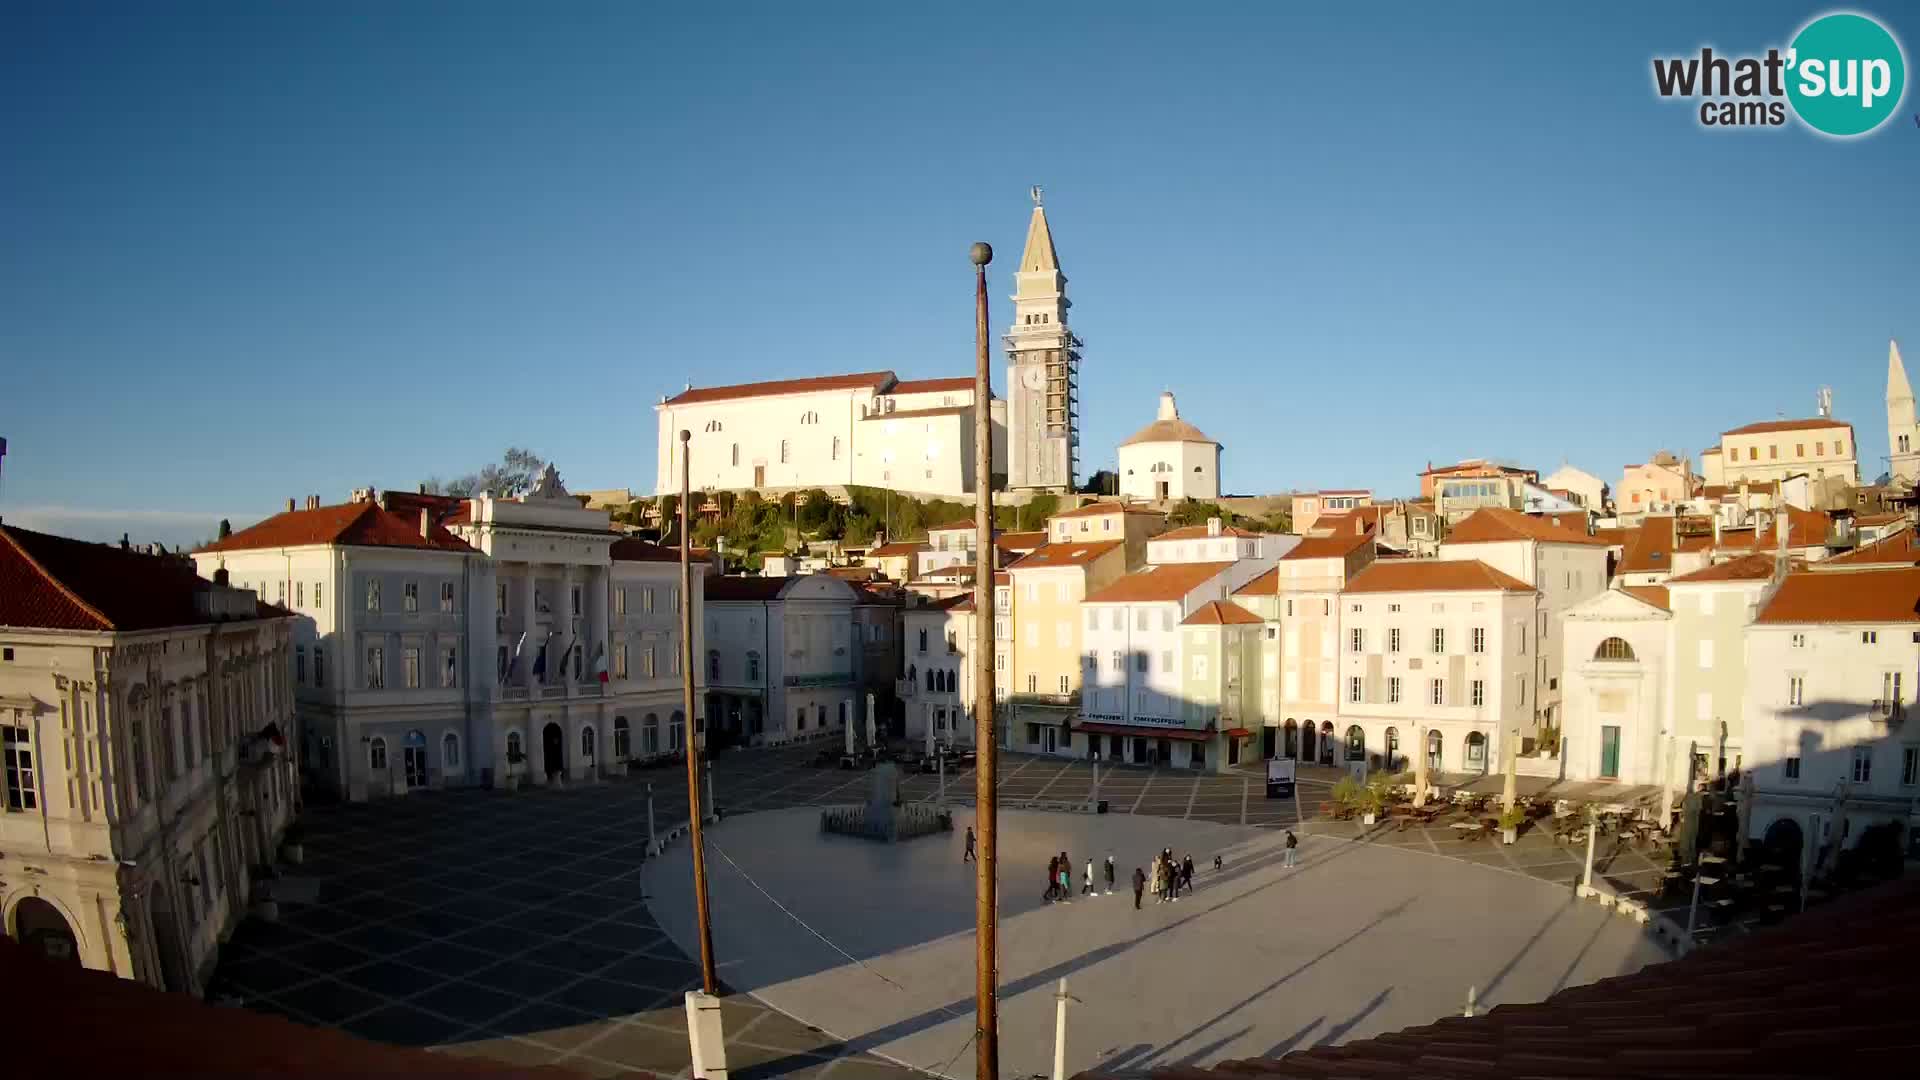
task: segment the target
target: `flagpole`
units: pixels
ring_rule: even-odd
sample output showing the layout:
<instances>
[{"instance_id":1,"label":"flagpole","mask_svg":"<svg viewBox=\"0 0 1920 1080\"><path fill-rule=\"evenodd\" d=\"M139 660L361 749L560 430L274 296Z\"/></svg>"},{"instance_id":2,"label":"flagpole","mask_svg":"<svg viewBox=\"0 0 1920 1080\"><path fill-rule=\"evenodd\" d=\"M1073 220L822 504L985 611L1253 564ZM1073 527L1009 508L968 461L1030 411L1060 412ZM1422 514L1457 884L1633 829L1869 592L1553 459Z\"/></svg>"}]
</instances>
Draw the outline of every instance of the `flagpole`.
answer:
<instances>
[{"instance_id":1,"label":"flagpole","mask_svg":"<svg viewBox=\"0 0 1920 1080\"><path fill-rule=\"evenodd\" d=\"M994 547L992 533L992 442L986 271L993 251L987 243L975 243L969 253L976 268L976 365L974 395L975 445L974 486L976 495L975 522L976 533L973 642L976 773L976 830L978 845L976 871L976 1080L998 1080L997 975L997 818L996 795L997 773L994 684L994 645L991 614L994 595Z\"/></svg>"},{"instance_id":2,"label":"flagpole","mask_svg":"<svg viewBox=\"0 0 1920 1080\"><path fill-rule=\"evenodd\" d=\"M684 751L687 774L690 824L690 843L700 943L700 959L704 993L717 994L700 801L699 762L704 741L696 718L694 653L693 648L693 611L690 526L689 519L690 473L688 455L690 431L683 429L679 433L681 448L681 494L679 508L681 588L682 682L687 741Z\"/></svg>"}]
</instances>

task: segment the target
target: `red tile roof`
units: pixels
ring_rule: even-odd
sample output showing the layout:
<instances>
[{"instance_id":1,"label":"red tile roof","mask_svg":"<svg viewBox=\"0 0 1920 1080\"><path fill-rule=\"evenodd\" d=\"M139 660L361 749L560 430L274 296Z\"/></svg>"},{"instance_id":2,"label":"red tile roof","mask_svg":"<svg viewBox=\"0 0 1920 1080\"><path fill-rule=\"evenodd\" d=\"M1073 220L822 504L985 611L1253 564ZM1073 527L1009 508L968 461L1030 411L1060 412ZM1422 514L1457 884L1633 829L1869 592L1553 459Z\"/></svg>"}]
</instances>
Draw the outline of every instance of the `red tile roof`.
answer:
<instances>
[{"instance_id":1,"label":"red tile roof","mask_svg":"<svg viewBox=\"0 0 1920 1080\"><path fill-rule=\"evenodd\" d=\"M1075 509L1057 512L1051 517L1056 518L1066 518L1088 516L1101 516L1120 512L1150 515L1164 517L1162 512L1142 505L1121 503L1113 501L1104 501L1089 504Z\"/></svg>"},{"instance_id":2,"label":"red tile roof","mask_svg":"<svg viewBox=\"0 0 1920 1080\"><path fill-rule=\"evenodd\" d=\"M1725 431L1722 435L1738 435L1814 429L1845 428L1851 431L1852 424L1827 418L1812 418L1803 420L1781 420L1757 422Z\"/></svg>"},{"instance_id":3,"label":"red tile roof","mask_svg":"<svg viewBox=\"0 0 1920 1080\"><path fill-rule=\"evenodd\" d=\"M654 562L680 562L680 550L677 546L669 547L633 538L623 538L614 542L610 547L610 558L615 561ZM703 556L697 549L690 556L690 561L697 562L702 560ZM770 554L783 555L783 551Z\"/></svg>"},{"instance_id":4,"label":"red tile roof","mask_svg":"<svg viewBox=\"0 0 1920 1080\"><path fill-rule=\"evenodd\" d=\"M921 417L955 415L972 412L972 405L961 405L905 410L899 410L883 413L873 413L860 419L864 421L881 421Z\"/></svg>"},{"instance_id":5,"label":"red tile roof","mask_svg":"<svg viewBox=\"0 0 1920 1080\"><path fill-rule=\"evenodd\" d=\"M1342 591L1349 593L1441 591L1480 591L1533 592L1533 587L1476 560L1454 560L1421 559L1376 561L1353 576Z\"/></svg>"},{"instance_id":6,"label":"red tile roof","mask_svg":"<svg viewBox=\"0 0 1920 1080\"><path fill-rule=\"evenodd\" d=\"M1180 600L1197 588L1226 571L1233 564L1229 562L1154 564L1124 576L1085 598L1085 603L1140 602L1168 602Z\"/></svg>"},{"instance_id":7,"label":"red tile roof","mask_svg":"<svg viewBox=\"0 0 1920 1080\"><path fill-rule=\"evenodd\" d=\"M1830 623L1920 623L1920 567L1900 567L1860 573L1823 573L1811 571L1790 572L1754 621L1765 624Z\"/></svg>"},{"instance_id":8,"label":"red tile roof","mask_svg":"<svg viewBox=\"0 0 1920 1080\"><path fill-rule=\"evenodd\" d=\"M1149 539L1154 542L1172 540L1205 539L1212 535L1205 524L1182 527L1156 535ZM1258 538L1263 534L1233 526L1223 525L1218 537Z\"/></svg>"},{"instance_id":9,"label":"red tile roof","mask_svg":"<svg viewBox=\"0 0 1920 1080\"><path fill-rule=\"evenodd\" d=\"M1772 577L1775 567L1774 556L1767 554L1750 554L1715 564L1669 579L1668 585L1679 584L1743 581L1763 581Z\"/></svg>"},{"instance_id":10,"label":"red tile roof","mask_svg":"<svg viewBox=\"0 0 1920 1080\"><path fill-rule=\"evenodd\" d=\"M200 610L198 597L213 585L197 575L191 563L175 557L159 556L0 525L0 626L61 630L112 632L201 625L215 621ZM258 605L258 618L281 614L269 605Z\"/></svg>"},{"instance_id":11,"label":"red tile roof","mask_svg":"<svg viewBox=\"0 0 1920 1080\"><path fill-rule=\"evenodd\" d=\"M843 390L869 389L877 391L896 380L892 371L875 371L841 375L779 380L705 388L689 389L668 399L665 405L689 405L746 398Z\"/></svg>"},{"instance_id":12,"label":"red tile roof","mask_svg":"<svg viewBox=\"0 0 1920 1080\"><path fill-rule=\"evenodd\" d=\"M1623 586L1621 590L1625 593L1663 610L1671 610L1668 590L1662 586Z\"/></svg>"},{"instance_id":13,"label":"red tile roof","mask_svg":"<svg viewBox=\"0 0 1920 1080\"><path fill-rule=\"evenodd\" d=\"M1324 558L1343 558L1373 540L1375 534L1370 530L1359 532L1341 532L1326 536L1309 536L1302 538L1301 542L1280 557L1282 561Z\"/></svg>"},{"instance_id":14,"label":"red tile roof","mask_svg":"<svg viewBox=\"0 0 1920 1080\"><path fill-rule=\"evenodd\" d=\"M866 553L866 557L893 557L910 556L919 552L932 550L931 546L923 542L915 541L902 541L889 543L868 549Z\"/></svg>"},{"instance_id":15,"label":"red tile roof","mask_svg":"<svg viewBox=\"0 0 1920 1080\"><path fill-rule=\"evenodd\" d=\"M973 376L961 377L899 381L886 392L890 394L898 394L973 391L977 382Z\"/></svg>"},{"instance_id":16,"label":"red tile roof","mask_svg":"<svg viewBox=\"0 0 1920 1080\"><path fill-rule=\"evenodd\" d=\"M281 513L198 550L204 553L323 545L429 549L463 552L475 550L440 525L430 525L428 537L421 534L417 512L411 520L388 511L371 502L357 502Z\"/></svg>"},{"instance_id":17,"label":"red tile roof","mask_svg":"<svg viewBox=\"0 0 1920 1080\"><path fill-rule=\"evenodd\" d=\"M1259 616L1236 604L1225 601L1211 601L1198 608L1181 623L1188 626L1261 624L1263 620Z\"/></svg>"},{"instance_id":18,"label":"red tile roof","mask_svg":"<svg viewBox=\"0 0 1920 1080\"><path fill-rule=\"evenodd\" d=\"M1449 530L1445 543L1461 544L1523 540L1593 546L1607 546L1607 541L1589 534L1582 523L1578 527L1552 519L1545 519L1502 508L1485 508L1474 512ZM1579 516L1584 519L1584 511Z\"/></svg>"},{"instance_id":19,"label":"red tile roof","mask_svg":"<svg viewBox=\"0 0 1920 1080\"><path fill-rule=\"evenodd\" d=\"M1676 544L1673 535L1674 526L1672 517L1648 517L1632 535L1615 570L1615 574L1672 572L1675 554L1706 552L1712 543L1711 535L1682 536Z\"/></svg>"},{"instance_id":20,"label":"red tile roof","mask_svg":"<svg viewBox=\"0 0 1920 1080\"><path fill-rule=\"evenodd\" d=\"M729 575L715 575L704 578L703 595L706 602L767 602L777 599L781 591L795 579L787 577L752 577Z\"/></svg>"},{"instance_id":21,"label":"red tile roof","mask_svg":"<svg viewBox=\"0 0 1920 1080\"><path fill-rule=\"evenodd\" d=\"M995 537L994 543L997 548L1010 551L1028 551L1038 547L1045 543L1047 534L1045 530L1002 533Z\"/></svg>"},{"instance_id":22,"label":"red tile roof","mask_svg":"<svg viewBox=\"0 0 1920 1080\"><path fill-rule=\"evenodd\" d=\"M9 994L7 1012L11 1031L84 1032L86 1071L100 1070L96 1075L293 1078L407 1076L569 1078L585 1074L564 1067L515 1065L464 1054L438 1053L363 1040L338 1029L306 1026L265 1012L210 1005L189 994L161 992L110 973L50 962L0 935L0 985L31 988L31 992ZM68 1039L18 1039L8 1055L9 1074L24 1077L57 1076L75 1072L74 1045Z\"/></svg>"},{"instance_id":23,"label":"red tile roof","mask_svg":"<svg viewBox=\"0 0 1920 1080\"><path fill-rule=\"evenodd\" d=\"M1276 595L1278 591L1279 570L1275 568L1266 571L1234 590L1232 595L1251 595L1265 596Z\"/></svg>"},{"instance_id":24,"label":"red tile roof","mask_svg":"<svg viewBox=\"0 0 1920 1080\"><path fill-rule=\"evenodd\" d=\"M1032 569L1069 566L1084 566L1113 551L1122 548L1124 541L1113 540L1092 542L1067 541L1043 545L1011 564L1008 569Z\"/></svg>"},{"instance_id":25,"label":"red tile roof","mask_svg":"<svg viewBox=\"0 0 1920 1080\"><path fill-rule=\"evenodd\" d=\"M1911 528L1900 530L1894 534L1845 554L1828 559L1818 565L1822 567L1842 566L1897 565L1920 565L1920 534Z\"/></svg>"},{"instance_id":26,"label":"red tile roof","mask_svg":"<svg viewBox=\"0 0 1920 1080\"><path fill-rule=\"evenodd\" d=\"M1829 1078L1837 1075L1894 1076L1911 1069L1914 1029L1910 1004L1913 973L1920 958L1920 882L1908 879L1843 897L1778 925L1697 950L1683 958L1558 992L1538 1003L1499 1005L1474 1018L1452 1016L1387 1034L1265 1058L1228 1061L1209 1069L1178 1067L1150 1070L1149 1077L1185 1080L1329 1080L1364 1077L1464 1080L1595 1077L1616 1080L1659 1078ZM1092 1071L1073 1080L1117 1080L1118 1075Z\"/></svg>"},{"instance_id":27,"label":"red tile roof","mask_svg":"<svg viewBox=\"0 0 1920 1080\"><path fill-rule=\"evenodd\" d=\"M1484 459L1468 459L1451 465L1436 467L1430 466L1417 476L1441 476L1461 472L1492 470L1495 475L1521 475L1532 476L1537 475L1536 470L1497 464Z\"/></svg>"}]
</instances>

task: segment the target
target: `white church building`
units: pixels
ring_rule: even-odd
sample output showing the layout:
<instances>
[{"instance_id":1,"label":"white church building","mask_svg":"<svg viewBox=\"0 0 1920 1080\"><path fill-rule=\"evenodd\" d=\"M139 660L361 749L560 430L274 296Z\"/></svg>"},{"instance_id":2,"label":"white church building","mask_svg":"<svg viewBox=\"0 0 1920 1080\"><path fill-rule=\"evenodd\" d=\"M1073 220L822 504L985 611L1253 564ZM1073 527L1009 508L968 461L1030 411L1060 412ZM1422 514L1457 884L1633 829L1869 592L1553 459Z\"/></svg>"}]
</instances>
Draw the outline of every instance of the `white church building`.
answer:
<instances>
[{"instance_id":1,"label":"white church building","mask_svg":"<svg viewBox=\"0 0 1920 1080\"><path fill-rule=\"evenodd\" d=\"M1179 415L1173 393L1164 392L1160 394L1157 419L1120 444L1118 451L1119 495L1149 502L1177 501L1188 498L1209 502L1219 498L1221 445Z\"/></svg>"}]
</instances>

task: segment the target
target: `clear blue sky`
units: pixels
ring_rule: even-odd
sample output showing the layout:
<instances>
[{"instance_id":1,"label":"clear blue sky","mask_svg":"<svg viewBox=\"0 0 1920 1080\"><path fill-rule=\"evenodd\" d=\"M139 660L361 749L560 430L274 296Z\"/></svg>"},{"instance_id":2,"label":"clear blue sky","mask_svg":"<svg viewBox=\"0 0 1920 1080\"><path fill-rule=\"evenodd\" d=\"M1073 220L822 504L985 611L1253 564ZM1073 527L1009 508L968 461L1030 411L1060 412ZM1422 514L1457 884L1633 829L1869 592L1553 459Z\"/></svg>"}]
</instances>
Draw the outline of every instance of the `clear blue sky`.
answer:
<instances>
[{"instance_id":1,"label":"clear blue sky","mask_svg":"<svg viewBox=\"0 0 1920 1080\"><path fill-rule=\"evenodd\" d=\"M389 487L468 470L521 443L556 461L572 487L652 486L655 400L681 386L892 367L904 376L963 375L971 364L970 241L996 245L993 328L1001 330L1032 184L1043 184L1082 337L1086 469L1152 415L1157 390L1175 389L1184 414L1224 443L1231 490L1363 485L1404 494L1425 462L1494 455L1550 469L1564 458L1609 480L1662 445L1697 453L1730 425L1810 411L1822 383L1857 427L1869 477L1882 470L1885 342L1899 336L1920 374L1920 105L1911 89L1896 124L1846 144L1796 128L1715 134L1651 90L1650 57L1782 45L1821 5L1390 5L1318 15L1301 5L993 6L921 15L878 4L756 5L717 15L668 4L223 5L9 6L0 29L0 435L11 440L0 504L8 520L82 534L190 540L275 510L287 496ZM1920 59L1920 18L1883 5L1911 60Z\"/></svg>"}]
</instances>

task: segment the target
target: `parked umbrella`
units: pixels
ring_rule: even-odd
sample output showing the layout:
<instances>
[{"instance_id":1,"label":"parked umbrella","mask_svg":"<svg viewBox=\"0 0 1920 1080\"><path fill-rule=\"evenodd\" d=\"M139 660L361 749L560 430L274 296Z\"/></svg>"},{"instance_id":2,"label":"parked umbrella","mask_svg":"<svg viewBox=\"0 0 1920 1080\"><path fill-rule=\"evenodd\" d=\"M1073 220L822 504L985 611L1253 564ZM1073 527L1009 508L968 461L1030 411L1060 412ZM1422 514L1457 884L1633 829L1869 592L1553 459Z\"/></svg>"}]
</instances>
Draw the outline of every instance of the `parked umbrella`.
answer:
<instances>
[{"instance_id":1,"label":"parked umbrella","mask_svg":"<svg viewBox=\"0 0 1920 1080\"><path fill-rule=\"evenodd\" d=\"M1427 739L1425 729L1419 726L1415 726L1416 741L1414 779L1414 805L1416 808L1425 806L1427 794L1428 766Z\"/></svg>"},{"instance_id":2,"label":"parked umbrella","mask_svg":"<svg viewBox=\"0 0 1920 1080\"><path fill-rule=\"evenodd\" d=\"M1505 771L1502 798L1502 810L1512 809L1517 799L1517 753L1519 737L1518 728L1509 729L1505 749Z\"/></svg>"}]
</instances>

